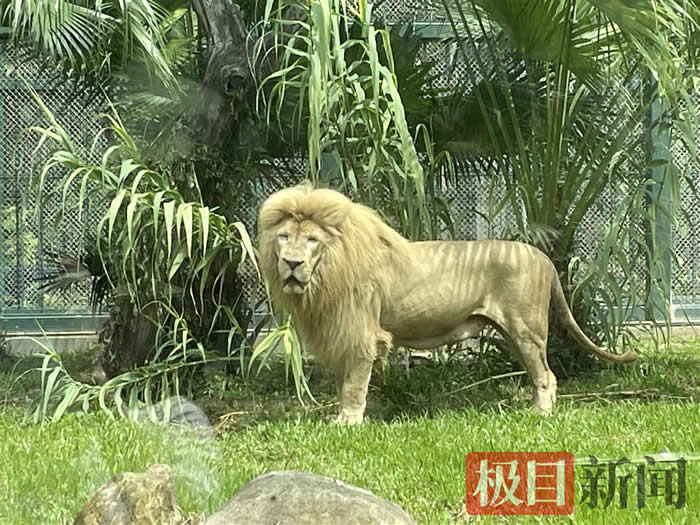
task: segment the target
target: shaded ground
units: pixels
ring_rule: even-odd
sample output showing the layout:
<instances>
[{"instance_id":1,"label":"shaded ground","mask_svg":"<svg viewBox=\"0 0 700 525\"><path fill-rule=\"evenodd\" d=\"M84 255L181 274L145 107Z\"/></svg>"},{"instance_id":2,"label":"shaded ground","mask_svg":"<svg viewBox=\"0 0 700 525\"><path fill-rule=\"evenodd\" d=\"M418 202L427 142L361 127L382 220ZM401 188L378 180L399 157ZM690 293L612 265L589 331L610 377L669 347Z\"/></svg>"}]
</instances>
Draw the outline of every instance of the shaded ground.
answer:
<instances>
[{"instance_id":1,"label":"shaded ground","mask_svg":"<svg viewBox=\"0 0 700 525\"><path fill-rule=\"evenodd\" d=\"M176 470L179 502L187 512L211 514L243 484L259 474L274 469L308 470L344 479L403 506L421 523L512 522L465 516L464 507L464 459L467 452L481 450L567 450L579 457L640 460L644 455L668 451L688 456L686 508L678 510L665 505L662 498L650 498L647 507L621 509L616 502L606 509L579 504L582 487L577 484L575 523L689 523L700 523L700 380L700 339L673 343L669 351L644 353L638 361L629 365L604 366L576 379L559 379L559 402L552 418L540 418L529 409L530 389L524 376L512 376L476 384L488 377L514 371L497 353L470 359L424 360L407 371L397 364L373 378L368 407L369 423L360 427L339 427L323 422L324 416L335 413L333 380L328 373L315 369L310 380L318 404L299 405L292 385L285 385L283 368L275 366L247 385L210 369L201 383L203 395L198 401L217 424L218 438L210 443L193 442L158 427L109 420L103 413L70 414L55 425L21 425L20 420L25 402L35 394L39 384L35 374L15 381L19 371L38 364L24 361L11 374L12 362L4 358L0 365L0 455L4 461L0 474L0 524L68 523L91 492L116 471L143 470L153 463L166 462ZM66 364L75 371L90 366L89 356L75 357ZM570 523L570 517L520 519L516 522Z\"/></svg>"}]
</instances>

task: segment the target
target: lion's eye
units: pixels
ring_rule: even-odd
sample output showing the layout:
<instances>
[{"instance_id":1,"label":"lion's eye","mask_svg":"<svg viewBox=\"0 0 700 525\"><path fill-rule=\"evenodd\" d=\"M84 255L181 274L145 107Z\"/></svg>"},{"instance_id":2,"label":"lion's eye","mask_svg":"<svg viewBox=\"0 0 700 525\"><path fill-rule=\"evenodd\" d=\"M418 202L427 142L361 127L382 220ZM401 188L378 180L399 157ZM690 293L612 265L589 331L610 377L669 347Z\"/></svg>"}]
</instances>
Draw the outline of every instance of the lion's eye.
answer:
<instances>
[{"instance_id":1,"label":"lion's eye","mask_svg":"<svg viewBox=\"0 0 700 525\"><path fill-rule=\"evenodd\" d=\"M284 233L281 234L280 233L278 237L280 241L286 242L288 239L288 234Z\"/></svg>"},{"instance_id":2,"label":"lion's eye","mask_svg":"<svg viewBox=\"0 0 700 525\"><path fill-rule=\"evenodd\" d=\"M309 244L316 244L318 241L317 237L309 236L307 240Z\"/></svg>"}]
</instances>

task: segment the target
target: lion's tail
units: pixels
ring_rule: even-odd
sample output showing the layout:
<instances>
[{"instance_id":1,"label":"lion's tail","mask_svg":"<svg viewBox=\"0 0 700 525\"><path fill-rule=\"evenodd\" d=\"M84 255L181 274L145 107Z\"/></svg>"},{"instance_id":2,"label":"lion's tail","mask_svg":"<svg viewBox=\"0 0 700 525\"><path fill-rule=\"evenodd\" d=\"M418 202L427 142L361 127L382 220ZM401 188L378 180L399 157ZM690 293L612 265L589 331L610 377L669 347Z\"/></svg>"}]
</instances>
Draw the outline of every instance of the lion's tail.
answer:
<instances>
[{"instance_id":1,"label":"lion's tail","mask_svg":"<svg viewBox=\"0 0 700 525\"><path fill-rule=\"evenodd\" d=\"M563 291L561 283L555 269L553 274L551 295L554 307L558 312L560 318L576 341L591 352L605 359L617 362L629 362L633 361L637 358L637 354L633 351L628 351L622 354L613 354L597 346L586 336L577 323L573 316Z\"/></svg>"}]
</instances>

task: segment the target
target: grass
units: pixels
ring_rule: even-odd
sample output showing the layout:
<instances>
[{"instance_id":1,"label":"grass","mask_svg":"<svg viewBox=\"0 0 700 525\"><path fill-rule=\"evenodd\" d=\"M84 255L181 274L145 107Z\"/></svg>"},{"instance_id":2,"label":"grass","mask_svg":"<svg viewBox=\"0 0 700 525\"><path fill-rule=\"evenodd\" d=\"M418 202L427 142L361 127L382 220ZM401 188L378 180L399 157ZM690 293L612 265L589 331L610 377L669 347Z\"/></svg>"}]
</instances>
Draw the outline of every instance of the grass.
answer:
<instances>
[{"instance_id":1,"label":"grass","mask_svg":"<svg viewBox=\"0 0 700 525\"><path fill-rule=\"evenodd\" d=\"M649 352L632 365L606 367L576 379L560 380L560 398L554 417L543 419L528 408L529 389L522 377L509 377L451 395L445 393L481 378L509 370L506 364L495 359L423 364L412 369L409 378L396 366L384 377L375 377L370 395L369 422L359 427L339 427L322 422L324 416L333 411L329 375L316 372L311 380L321 405L302 407L292 399L291 388L284 388L279 369L249 386L236 382L223 384L223 376L211 375L208 379L210 398L200 400L210 414L226 415L218 425L219 437L206 445L163 427L110 420L102 413L72 413L51 425L21 425L22 402L8 402L0 412L0 524L70 523L87 497L112 474L121 471L140 471L157 462L168 463L176 471L179 501L185 512L212 514L238 489L258 474L277 469L305 470L343 479L403 506L419 523L434 524L467 522L502 523L517 521L512 519L465 516L465 455L471 451L570 451L577 457L637 460L650 453L673 452L697 458L687 466L687 508L677 509L665 506L661 498L651 498L645 508L636 510L634 487L629 497L633 508L621 509L614 503L606 509L579 504L582 492L577 483L575 514L571 517L520 517L517 522L617 524L700 523L700 380L700 338L674 344L669 352ZM37 382L26 375L19 385L10 380L18 373L0 370L0 389L6 388L10 400L20 400Z\"/></svg>"}]
</instances>

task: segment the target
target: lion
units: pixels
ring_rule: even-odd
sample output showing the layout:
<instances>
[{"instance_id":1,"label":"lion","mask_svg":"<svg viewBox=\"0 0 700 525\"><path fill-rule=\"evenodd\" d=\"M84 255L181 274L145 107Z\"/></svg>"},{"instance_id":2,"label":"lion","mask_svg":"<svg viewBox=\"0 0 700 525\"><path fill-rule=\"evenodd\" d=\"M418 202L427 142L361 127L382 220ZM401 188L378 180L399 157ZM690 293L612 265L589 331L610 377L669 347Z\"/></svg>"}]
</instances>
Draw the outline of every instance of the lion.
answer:
<instances>
[{"instance_id":1,"label":"lion","mask_svg":"<svg viewBox=\"0 0 700 525\"><path fill-rule=\"evenodd\" d=\"M346 424L363 423L369 381L375 359L386 354L393 345L426 350L477 336L486 325L492 325L503 335L526 372L534 389L533 404L543 415L550 415L555 404L557 380L548 365L546 352L550 305L580 346L605 359L618 362L635 361L636 353L613 354L595 345L581 330L568 307L557 272L550 258L534 246L519 242L495 240L410 242L383 221L375 211L331 189L315 189L307 183L270 194L259 210L259 265L274 305L290 313L302 344L309 353L335 371L339 411L335 421Z\"/></svg>"}]
</instances>

